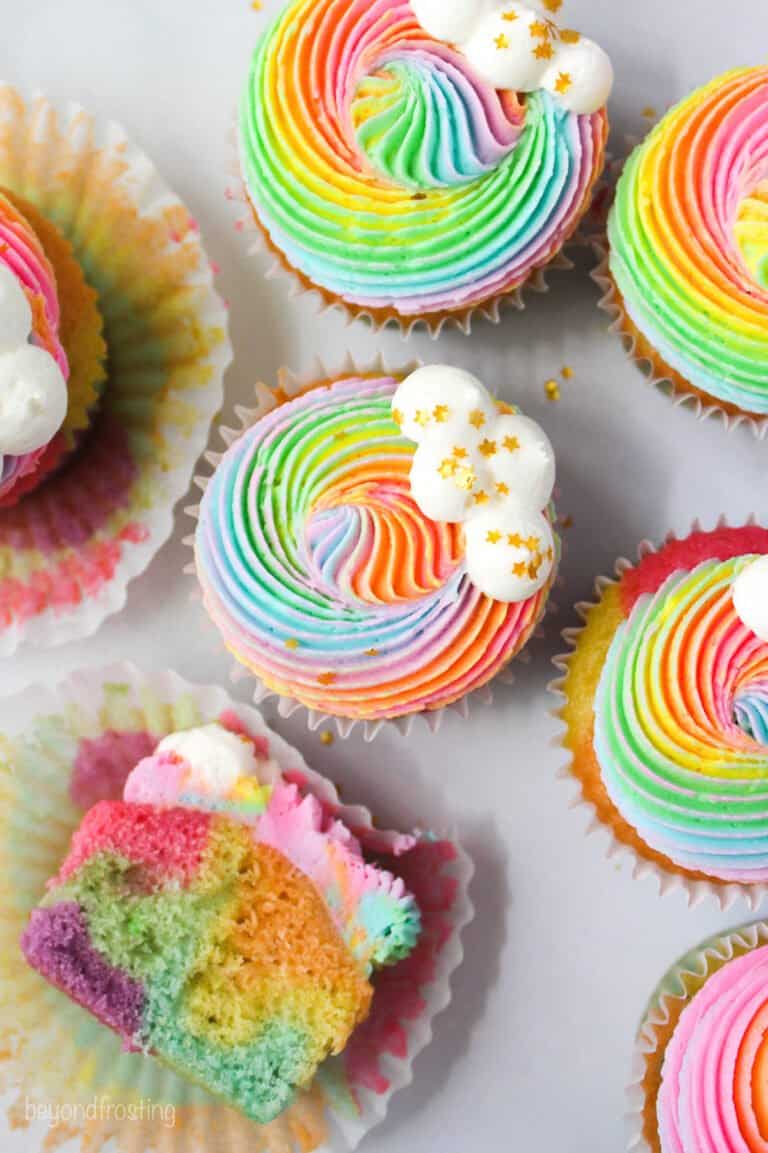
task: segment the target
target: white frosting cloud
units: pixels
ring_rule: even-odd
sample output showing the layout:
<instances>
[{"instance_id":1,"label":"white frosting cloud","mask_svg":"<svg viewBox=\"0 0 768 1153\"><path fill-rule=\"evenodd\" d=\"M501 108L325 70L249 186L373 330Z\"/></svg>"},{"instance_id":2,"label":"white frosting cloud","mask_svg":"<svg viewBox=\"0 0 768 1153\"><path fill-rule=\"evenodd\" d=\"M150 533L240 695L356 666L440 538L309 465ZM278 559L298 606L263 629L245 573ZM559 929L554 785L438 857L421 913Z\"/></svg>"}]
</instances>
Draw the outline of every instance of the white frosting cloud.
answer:
<instances>
[{"instance_id":1,"label":"white frosting cloud","mask_svg":"<svg viewBox=\"0 0 768 1153\"><path fill-rule=\"evenodd\" d=\"M4 455L18 456L37 450L49 443L65 419L68 401L66 382L57 362L48 351L29 343L33 325L32 312L27 298L17 278L7 266L0 262L0 464Z\"/></svg>"},{"instance_id":2,"label":"white frosting cloud","mask_svg":"<svg viewBox=\"0 0 768 1153\"><path fill-rule=\"evenodd\" d=\"M392 402L393 415L404 435L417 443L410 476L412 496L426 516L434 520L465 525L465 563L470 580L486 595L506 603L526 600L549 582L555 564L555 541L545 510L551 498L555 480L554 448L539 425L523 415L502 412L480 381L470 373L450 366L436 365L418 369L401 383Z\"/></svg>"},{"instance_id":3,"label":"white frosting cloud","mask_svg":"<svg viewBox=\"0 0 768 1153\"><path fill-rule=\"evenodd\" d=\"M732 597L737 614L744 624L762 641L768 644L768 555L758 559L741 571L732 588Z\"/></svg>"},{"instance_id":4,"label":"white frosting cloud","mask_svg":"<svg viewBox=\"0 0 768 1153\"><path fill-rule=\"evenodd\" d=\"M181 758L187 763L189 770L186 785L190 790L221 797L225 797L241 776L253 775L258 767L252 745L245 739L215 723L170 734L157 745L156 754L171 753Z\"/></svg>"},{"instance_id":5,"label":"white frosting cloud","mask_svg":"<svg viewBox=\"0 0 768 1153\"><path fill-rule=\"evenodd\" d=\"M610 58L597 44L573 31L559 28L551 18L561 5L555 0L528 0L527 4L497 0L411 0L413 11L424 30L437 39L457 44L480 79L496 88L527 92L546 89L569 111L580 114L591 114L603 107L611 93L614 76Z\"/></svg>"}]
</instances>

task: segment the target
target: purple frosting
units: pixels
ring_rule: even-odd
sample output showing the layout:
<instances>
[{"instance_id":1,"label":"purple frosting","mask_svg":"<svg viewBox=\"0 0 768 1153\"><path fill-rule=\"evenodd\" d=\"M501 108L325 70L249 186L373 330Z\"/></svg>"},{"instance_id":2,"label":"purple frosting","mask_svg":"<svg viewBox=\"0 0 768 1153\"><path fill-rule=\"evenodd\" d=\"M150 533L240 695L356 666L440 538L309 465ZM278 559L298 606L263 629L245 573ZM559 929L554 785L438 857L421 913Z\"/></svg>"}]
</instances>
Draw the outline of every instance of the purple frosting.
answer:
<instances>
[{"instance_id":1,"label":"purple frosting","mask_svg":"<svg viewBox=\"0 0 768 1153\"><path fill-rule=\"evenodd\" d=\"M110 965L92 946L83 914L78 903L71 901L33 910L30 921L21 938L21 946L27 961L49 981L124 1037L127 1048L139 1048L138 1037L141 1027L144 1003L143 987L125 972Z\"/></svg>"}]
</instances>

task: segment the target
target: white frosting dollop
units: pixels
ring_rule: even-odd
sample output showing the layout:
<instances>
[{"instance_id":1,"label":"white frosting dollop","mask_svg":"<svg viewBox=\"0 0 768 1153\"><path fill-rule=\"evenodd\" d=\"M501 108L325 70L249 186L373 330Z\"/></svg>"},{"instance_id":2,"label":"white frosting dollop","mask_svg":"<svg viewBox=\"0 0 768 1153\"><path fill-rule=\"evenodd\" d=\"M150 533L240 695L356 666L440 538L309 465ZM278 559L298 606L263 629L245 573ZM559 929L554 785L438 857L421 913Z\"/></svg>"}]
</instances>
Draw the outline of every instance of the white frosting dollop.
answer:
<instances>
[{"instance_id":1,"label":"white frosting dollop","mask_svg":"<svg viewBox=\"0 0 768 1153\"><path fill-rule=\"evenodd\" d=\"M167 736L157 745L156 754L175 754L186 762L188 772L185 783L188 789L216 797L226 797L240 777L257 773L258 765L253 748L250 742L216 723L174 733Z\"/></svg>"},{"instance_id":2,"label":"white frosting dollop","mask_svg":"<svg viewBox=\"0 0 768 1153\"><path fill-rule=\"evenodd\" d=\"M527 600L549 582L555 563L555 541L545 510L551 498L555 480L555 455L550 441L537 423L522 415L502 412L480 381L470 373L452 366L438 365L419 368L399 385L392 402L393 416L404 435L417 443L410 475L412 495L422 512L432 520L465 524L465 563L470 580L487 596L509 603Z\"/></svg>"},{"instance_id":3,"label":"white frosting dollop","mask_svg":"<svg viewBox=\"0 0 768 1153\"><path fill-rule=\"evenodd\" d=\"M741 571L732 586L732 596L736 613L745 625L762 641L768 644L768 555L756 560Z\"/></svg>"},{"instance_id":4,"label":"white frosting dollop","mask_svg":"<svg viewBox=\"0 0 768 1153\"><path fill-rule=\"evenodd\" d=\"M464 54L472 68L482 80L495 88L525 92L546 89L569 111L579 114L591 114L603 107L612 91L614 75L610 58L600 46L570 30L561 28L551 19L560 4L531 0L526 4L496 0L411 0L414 13L421 26L434 38L456 44Z\"/></svg>"},{"instance_id":5,"label":"white frosting dollop","mask_svg":"<svg viewBox=\"0 0 768 1153\"><path fill-rule=\"evenodd\" d=\"M48 351L29 343L33 325L31 308L18 279L6 265L0 263L0 458L5 455L18 456L35 451L49 443L65 420L68 402L66 382L58 364Z\"/></svg>"}]
</instances>

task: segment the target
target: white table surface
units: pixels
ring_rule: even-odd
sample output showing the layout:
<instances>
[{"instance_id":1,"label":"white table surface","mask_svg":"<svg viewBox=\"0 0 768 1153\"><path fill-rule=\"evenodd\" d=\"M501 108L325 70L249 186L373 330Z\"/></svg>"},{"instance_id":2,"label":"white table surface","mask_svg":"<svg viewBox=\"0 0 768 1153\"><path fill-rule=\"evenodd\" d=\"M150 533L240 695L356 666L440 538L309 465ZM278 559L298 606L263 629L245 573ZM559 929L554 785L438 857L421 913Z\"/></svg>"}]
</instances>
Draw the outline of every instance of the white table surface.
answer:
<instances>
[{"instance_id":1,"label":"white table surface","mask_svg":"<svg viewBox=\"0 0 768 1153\"><path fill-rule=\"evenodd\" d=\"M319 317L311 300L291 301L283 286L262 279L263 260L246 255L224 192L232 173L234 110L253 44L276 0L257 13L243 0L0 0L3 77L116 118L148 152L200 220L210 254L221 265L220 288L230 303L236 362L228 377L225 418L260 377L270 381L281 364L305 368L317 352L332 366L345 348L362 360L381 350L393 364L416 356L470 367L545 425L558 450L561 511L573 517L557 614L515 686L498 688L494 706L476 709L468 722L451 716L435 736L421 722L408 740L388 731L366 746L358 736L325 747L299 717L276 723L312 763L387 819L455 824L476 862L476 920L466 934L466 959L454 982L454 1002L438 1022L433 1043L417 1060L415 1083L395 1098L387 1120L363 1145L366 1152L506 1150L516 1153L618 1153L623 1147L624 1090L634 1031L648 994L666 967L699 938L751 916L743 904L723 914L712 904L690 911L680 894L660 899L651 881L633 881L626 867L604 859L604 835L585 838L586 815L569 810L570 788L555 777L564 755L549 744L557 729L545 688L561 628L573 623L572 604L590 595L593 578L644 538L685 531L696 516L711 525L722 511L736 524L753 511L768 518L767 447L744 429L728 435L717 422L700 423L650 388L607 332L596 289L583 270L552 276L552 290L495 328L481 323L471 337L375 335L363 323L347 327L337 315ZM619 79L612 102L614 151L621 151L624 133L644 131L643 108L663 107L727 67L763 62L768 41L768 7L754 0L643 0L569 0L563 15L611 50ZM126 658L149 667L171 666L192 680L227 682L228 661L182 573L189 522L179 509L174 537L130 591L127 609L90 640L49 652L28 652L0 665L0 697L36 681L55 681L71 670ZM545 400L543 383L567 363L576 371L557 404ZM7 1135L1 1119L0 1145L17 1153L38 1149L38 1136L20 1130ZM13 721L13 701L0 701L0 726Z\"/></svg>"}]
</instances>

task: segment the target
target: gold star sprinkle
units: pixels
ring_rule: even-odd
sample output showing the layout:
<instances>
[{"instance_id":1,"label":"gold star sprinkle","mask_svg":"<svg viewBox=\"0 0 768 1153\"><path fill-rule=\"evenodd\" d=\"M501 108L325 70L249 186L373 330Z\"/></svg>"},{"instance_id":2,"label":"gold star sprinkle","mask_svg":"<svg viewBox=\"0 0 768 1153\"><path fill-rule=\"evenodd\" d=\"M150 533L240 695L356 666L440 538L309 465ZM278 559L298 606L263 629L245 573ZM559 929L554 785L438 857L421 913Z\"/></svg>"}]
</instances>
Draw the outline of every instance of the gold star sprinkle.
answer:
<instances>
[{"instance_id":1,"label":"gold star sprinkle","mask_svg":"<svg viewBox=\"0 0 768 1153\"><path fill-rule=\"evenodd\" d=\"M450 411L447 405L437 405L433 411L433 417L437 423L443 423L449 418Z\"/></svg>"},{"instance_id":2,"label":"gold star sprinkle","mask_svg":"<svg viewBox=\"0 0 768 1153\"><path fill-rule=\"evenodd\" d=\"M403 413L397 409L393 409L391 414L393 420L398 426L402 425L404 418Z\"/></svg>"},{"instance_id":3,"label":"gold star sprinkle","mask_svg":"<svg viewBox=\"0 0 768 1153\"><path fill-rule=\"evenodd\" d=\"M520 561L513 565L512 570L513 575L519 578L525 577L528 567L524 561Z\"/></svg>"},{"instance_id":4,"label":"gold star sprinkle","mask_svg":"<svg viewBox=\"0 0 768 1153\"><path fill-rule=\"evenodd\" d=\"M552 547L548 547L546 551L545 556L546 560L550 563L552 563L554 559L554 553Z\"/></svg>"},{"instance_id":5,"label":"gold star sprinkle","mask_svg":"<svg viewBox=\"0 0 768 1153\"><path fill-rule=\"evenodd\" d=\"M320 735L320 741L322 745L329 746L334 743L334 734L329 730L324 730Z\"/></svg>"},{"instance_id":6,"label":"gold star sprinkle","mask_svg":"<svg viewBox=\"0 0 768 1153\"><path fill-rule=\"evenodd\" d=\"M454 446L453 450L453 456L458 460L465 459L468 455L466 450L463 448L458 446Z\"/></svg>"},{"instance_id":7,"label":"gold star sprinkle","mask_svg":"<svg viewBox=\"0 0 768 1153\"><path fill-rule=\"evenodd\" d=\"M468 492L472 490L476 482L476 476L474 472L471 468L465 466L458 469L455 476L455 482L458 487Z\"/></svg>"},{"instance_id":8,"label":"gold star sprinkle","mask_svg":"<svg viewBox=\"0 0 768 1153\"><path fill-rule=\"evenodd\" d=\"M295 650L299 648L300 644L299 640L295 638L290 638L285 641L285 647L291 650Z\"/></svg>"},{"instance_id":9,"label":"gold star sprinkle","mask_svg":"<svg viewBox=\"0 0 768 1153\"><path fill-rule=\"evenodd\" d=\"M327 672L319 675L317 680L320 685L328 686L334 683L337 677L336 672Z\"/></svg>"},{"instance_id":10,"label":"gold star sprinkle","mask_svg":"<svg viewBox=\"0 0 768 1153\"><path fill-rule=\"evenodd\" d=\"M652 106L647 106L643 108L641 115L644 119L655 120L658 116L657 110Z\"/></svg>"},{"instance_id":11,"label":"gold star sprinkle","mask_svg":"<svg viewBox=\"0 0 768 1153\"><path fill-rule=\"evenodd\" d=\"M422 427L426 427L430 420L430 416L428 412L424 410L417 410L414 416L414 421Z\"/></svg>"},{"instance_id":12,"label":"gold star sprinkle","mask_svg":"<svg viewBox=\"0 0 768 1153\"><path fill-rule=\"evenodd\" d=\"M500 33L494 40L494 43L498 51L499 50L504 50L509 48L509 41L507 37L504 33Z\"/></svg>"},{"instance_id":13,"label":"gold star sprinkle","mask_svg":"<svg viewBox=\"0 0 768 1153\"><path fill-rule=\"evenodd\" d=\"M560 39L565 43L572 44L578 43L581 38L580 33L572 29L561 29L559 34Z\"/></svg>"},{"instance_id":14,"label":"gold star sprinkle","mask_svg":"<svg viewBox=\"0 0 768 1153\"><path fill-rule=\"evenodd\" d=\"M538 39L548 39L551 34L549 24L545 21L534 21L529 27L531 36Z\"/></svg>"},{"instance_id":15,"label":"gold star sprinkle","mask_svg":"<svg viewBox=\"0 0 768 1153\"><path fill-rule=\"evenodd\" d=\"M482 505L488 502L489 498L487 493L483 491L478 491L474 496L474 502L478 505Z\"/></svg>"},{"instance_id":16,"label":"gold star sprinkle","mask_svg":"<svg viewBox=\"0 0 768 1153\"><path fill-rule=\"evenodd\" d=\"M509 22L513 22L519 18L519 14L513 10L509 10L502 13L502 20Z\"/></svg>"},{"instance_id":17,"label":"gold star sprinkle","mask_svg":"<svg viewBox=\"0 0 768 1153\"><path fill-rule=\"evenodd\" d=\"M539 570L541 566L541 557L534 557L529 566L528 573L530 578L534 580L538 577Z\"/></svg>"},{"instance_id":18,"label":"gold star sprinkle","mask_svg":"<svg viewBox=\"0 0 768 1153\"><path fill-rule=\"evenodd\" d=\"M366 650L364 655L369 656L374 656L378 655L378 649L374 647Z\"/></svg>"},{"instance_id":19,"label":"gold star sprinkle","mask_svg":"<svg viewBox=\"0 0 768 1153\"><path fill-rule=\"evenodd\" d=\"M481 429L486 424L486 418L482 411L478 409L471 411L469 418L469 423L477 430Z\"/></svg>"},{"instance_id":20,"label":"gold star sprinkle","mask_svg":"<svg viewBox=\"0 0 768 1153\"><path fill-rule=\"evenodd\" d=\"M502 536L501 532L494 530L489 530L487 534L486 541L488 543L494 544L499 542L501 540Z\"/></svg>"},{"instance_id":21,"label":"gold star sprinkle","mask_svg":"<svg viewBox=\"0 0 768 1153\"><path fill-rule=\"evenodd\" d=\"M541 41L533 50L533 54L537 59L548 60L552 58L554 54L554 50L551 43L548 41Z\"/></svg>"},{"instance_id":22,"label":"gold star sprinkle","mask_svg":"<svg viewBox=\"0 0 768 1153\"><path fill-rule=\"evenodd\" d=\"M497 450L497 446L496 442L486 438L479 446L479 452L486 457L490 457L496 454Z\"/></svg>"},{"instance_id":23,"label":"gold star sprinkle","mask_svg":"<svg viewBox=\"0 0 768 1153\"><path fill-rule=\"evenodd\" d=\"M571 74L562 70L558 75L555 85L555 89L558 94L563 95L572 87L573 82Z\"/></svg>"},{"instance_id":24,"label":"gold star sprinkle","mask_svg":"<svg viewBox=\"0 0 768 1153\"><path fill-rule=\"evenodd\" d=\"M504 438L503 445L504 449L511 452L514 452L520 449L520 443L518 438L514 436L507 436Z\"/></svg>"},{"instance_id":25,"label":"gold star sprinkle","mask_svg":"<svg viewBox=\"0 0 768 1153\"><path fill-rule=\"evenodd\" d=\"M515 533L513 534L507 534L507 539L508 543L511 547L518 548L523 548L523 540L520 534Z\"/></svg>"},{"instance_id":26,"label":"gold star sprinkle","mask_svg":"<svg viewBox=\"0 0 768 1153\"><path fill-rule=\"evenodd\" d=\"M555 402L561 399L560 387L557 381L552 379L545 382L545 392L548 400Z\"/></svg>"},{"instance_id":27,"label":"gold star sprinkle","mask_svg":"<svg viewBox=\"0 0 768 1153\"><path fill-rule=\"evenodd\" d=\"M561 9L563 0L543 0L544 7L549 11L553 13L556 13Z\"/></svg>"},{"instance_id":28,"label":"gold star sprinkle","mask_svg":"<svg viewBox=\"0 0 768 1153\"><path fill-rule=\"evenodd\" d=\"M440 465L437 471L443 479L448 479L454 476L458 467L456 461L449 458L445 458Z\"/></svg>"},{"instance_id":29,"label":"gold star sprinkle","mask_svg":"<svg viewBox=\"0 0 768 1153\"><path fill-rule=\"evenodd\" d=\"M569 380L573 378L575 374L573 368L567 365L564 365L561 370L561 375L564 380Z\"/></svg>"},{"instance_id":30,"label":"gold star sprinkle","mask_svg":"<svg viewBox=\"0 0 768 1153\"><path fill-rule=\"evenodd\" d=\"M510 491L510 490L507 484L503 482L496 483L496 491L499 496L508 496Z\"/></svg>"},{"instance_id":31,"label":"gold star sprinkle","mask_svg":"<svg viewBox=\"0 0 768 1153\"><path fill-rule=\"evenodd\" d=\"M531 536L525 540L524 545L529 551L534 552L539 549L541 542L539 537L535 536Z\"/></svg>"}]
</instances>

